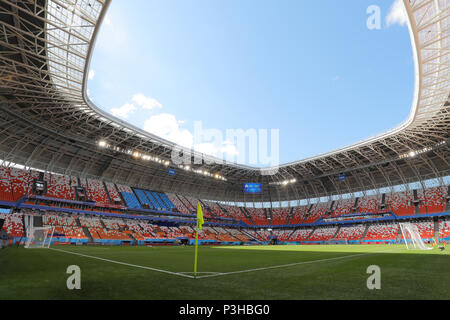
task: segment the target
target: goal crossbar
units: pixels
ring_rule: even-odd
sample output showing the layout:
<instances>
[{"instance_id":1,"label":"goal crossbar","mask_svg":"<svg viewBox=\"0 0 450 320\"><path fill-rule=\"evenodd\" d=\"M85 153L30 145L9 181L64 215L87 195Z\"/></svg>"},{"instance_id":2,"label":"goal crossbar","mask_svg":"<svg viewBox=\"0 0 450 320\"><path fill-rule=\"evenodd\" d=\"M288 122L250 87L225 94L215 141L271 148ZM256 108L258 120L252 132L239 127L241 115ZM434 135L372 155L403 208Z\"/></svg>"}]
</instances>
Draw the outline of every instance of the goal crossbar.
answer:
<instances>
[{"instance_id":1,"label":"goal crossbar","mask_svg":"<svg viewBox=\"0 0 450 320\"><path fill-rule=\"evenodd\" d=\"M55 228L56 227L49 226L45 226L47 227L32 227L29 229L27 243L26 241L25 248L49 248L52 240Z\"/></svg>"}]
</instances>

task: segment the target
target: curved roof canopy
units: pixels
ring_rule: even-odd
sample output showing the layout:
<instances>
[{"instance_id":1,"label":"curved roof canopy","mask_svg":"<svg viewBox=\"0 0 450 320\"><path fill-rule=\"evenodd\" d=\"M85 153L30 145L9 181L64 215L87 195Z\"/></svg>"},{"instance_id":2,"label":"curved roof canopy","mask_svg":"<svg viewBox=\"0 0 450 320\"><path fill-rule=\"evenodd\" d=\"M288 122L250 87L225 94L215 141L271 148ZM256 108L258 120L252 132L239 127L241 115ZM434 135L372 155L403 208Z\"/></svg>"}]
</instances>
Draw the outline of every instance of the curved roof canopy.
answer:
<instances>
[{"instance_id":1,"label":"curved roof canopy","mask_svg":"<svg viewBox=\"0 0 450 320\"><path fill-rule=\"evenodd\" d=\"M450 125L450 0L405 0L415 66L415 89L410 116L403 124L387 132L335 151L272 168L261 169L227 162L197 153L191 153L193 165L180 167L172 162L172 152L182 148L120 120L101 110L90 101L86 93L89 64L99 27L110 4L111 0L46 0L27 1L1 0L0 8L0 159L43 170L78 176L99 178L109 181L214 200L247 202L296 200L355 192L450 175L449 129ZM264 189L261 195L244 195L242 186L243 182L261 182ZM167 174L169 167L178 170L175 176ZM337 178L343 174L346 178L341 181Z\"/></svg>"}]
</instances>

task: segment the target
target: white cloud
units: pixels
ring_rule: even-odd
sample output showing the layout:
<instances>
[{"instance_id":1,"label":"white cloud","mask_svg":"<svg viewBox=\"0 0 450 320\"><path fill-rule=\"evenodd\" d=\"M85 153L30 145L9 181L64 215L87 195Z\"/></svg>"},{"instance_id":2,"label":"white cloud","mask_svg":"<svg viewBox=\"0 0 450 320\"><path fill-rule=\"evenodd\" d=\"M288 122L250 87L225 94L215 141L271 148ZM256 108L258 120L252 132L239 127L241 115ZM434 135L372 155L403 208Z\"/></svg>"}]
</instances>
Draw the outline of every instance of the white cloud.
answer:
<instances>
[{"instance_id":1,"label":"white cloud","mask_svg":"<svg viewBox=\"0 0 450 320\"><path fill-rule=\"evenodd\" d=\"M223 140L210 142L194 141L194 134L182 126L186 123L177 119L175 115L167 113L161 113L150 117L144 122L143 129L148 132L162 138L187 148L193 148L197 151L205 154L215 156L219 158L225 158L229 159L238 155L239 153L235 145L228 141L223 142ZM139 107L146 110L152 110L158 108L162 108L162 104L155 99L151 98L139 93L132 97L131 102L127 103L120 107L111 109L111 114L122 119L128 119L130 115L137 111Z\"/></svg>"},{"instance_id":2,"label":"white cloud","mask_svg":"<svg viewBox=\"0 0 450 320\"><path fill-rule=\"evenodd\" d=\"M202 153L220 158L227 159L232 159L238 155L239 155L239 153L235 145L227 141L226 141L221 144L219 143L200 143L195 145L194 148L197 151Z\"/></svg>"},{"instance_id":3,"label":"white cloud","mask_svg":"<svg viewBox=\"0 0 450 320\"><path fill-rule=\"evenodd\" d=\"M236 147L233 143L227 141L226 140L221 148L221 151L224 155L229 156L238 156L239 154L239 153Z\"/></svg>"},{"instance_id":4,"label":"white cloud","mask_svg":"<svg viewBox=\"0 0 450 320\"><path fill-rule=\"evenodd\" d=\"M194 146L194 135L188 130L182 127L183 121L177 120L175 115L165 113L152 116L144 122L144 129L148 132L184 147L188 148L192 148L201 153L222 158L227 158L237 156L238 154L237 148L231 143L227 141L223 142L206 142L196 141Z\"/></svg>"},{"instance_id":5,"label":"white cloud","mask_svg":"<svg viewBox=\"0 0 450 320\"><path fill-rule=\"evenodd\" d=\"M91 68L88 75L88 79L91 80L93 80L95 76L95 71L92 69Z\"/></svg>"},{"instance_id":6,"label":"white cloud","mask_svg":"<svg viewBox=\"0 0 450 320\"><path fill-rule=\"evenodd\" d=\"M137 94L132 97L132 101L136 103L139 106L145 109L150 110L157 108L161 109L162 108L162 104L155 99L153 98L147 97L142 94Z\"/></svg>"},{"instance_id":7,"label":"white cloud","mask_svg":"<svg viewBox=\"0 0 450 320\"><path fill-rule=\"evenodd\" d=\"M114 116L126 119L128 118L128 116L136 110L136 107L132 104L126 103L128 104L126 104L119 108L115 108L111 109L111 112Z\"/></svg>"},{"instance_id":8,"label":"white cloud","mask_svg":"<svg viewBox=\"0 0 450 320\"><path fill-rule=\"evenodd\" d=\"M195 150L204 154L215 156L217 156L218 151L219 151L214 144L210 143L201 143L194 146L194 148Z\"/></svg>"},{"instance_id":9,"label":"white cloud","mask_svg":"<svg viewBox=\"0 0 450 320\"><path fill-rule=\"evenodd\" d=\"M406 26L408 20L406 11L402 2L402 0L395 0L395 1L392 5L388 14L386 18L387 27L397 24L401 26Z\"/></svg>"},{"instance_id":10,"label":"white cloud","mask_svg":"<svg viewBox=\"0 0 450 320\"><path fill-rule=\"evenodd\" d=\"M178 121L174 115L170 114L160 114L151 117L145 121L144 125L144 129L148 132L158 136L182 146L189 148L191 148L193 144L193 136L191 132L186 129L180 128L180 121Z\"/></svg>"}]
</instances>

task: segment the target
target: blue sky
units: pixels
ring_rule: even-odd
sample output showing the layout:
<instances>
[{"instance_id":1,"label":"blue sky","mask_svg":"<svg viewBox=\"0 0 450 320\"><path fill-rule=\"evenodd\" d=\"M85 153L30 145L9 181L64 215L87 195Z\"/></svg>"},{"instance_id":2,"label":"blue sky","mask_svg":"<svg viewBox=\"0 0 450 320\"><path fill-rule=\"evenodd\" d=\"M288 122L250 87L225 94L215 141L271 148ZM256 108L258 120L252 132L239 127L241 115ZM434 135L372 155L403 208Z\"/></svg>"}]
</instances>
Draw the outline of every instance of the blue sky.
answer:
<instances>
[{"instance_id":1,"label":"blue sky","mask_svg":"<svg viewBox=\"0 0 450 320\"><path fill-rule=\"evenodd\" d=\"M204 128L218 129L225 135L225 129L279 129L279 162L285 163L337 149L392 128L405 120L410 113L414 84L414 70L409 33L400 6L393 1L353 0L349 1L247 0L135 0L131 1L113 0L98 37L90 68L89 95L96 105L124 120L167 139L221 157L236 156L236 161L259 166L266 165L237 159L239 152L230 140L217 145L207 141L194 141L194 121L201 121ZM369 30L366 25L368 7L375 4L381 8L381 30Z\"/></svg>"}]
</instances>

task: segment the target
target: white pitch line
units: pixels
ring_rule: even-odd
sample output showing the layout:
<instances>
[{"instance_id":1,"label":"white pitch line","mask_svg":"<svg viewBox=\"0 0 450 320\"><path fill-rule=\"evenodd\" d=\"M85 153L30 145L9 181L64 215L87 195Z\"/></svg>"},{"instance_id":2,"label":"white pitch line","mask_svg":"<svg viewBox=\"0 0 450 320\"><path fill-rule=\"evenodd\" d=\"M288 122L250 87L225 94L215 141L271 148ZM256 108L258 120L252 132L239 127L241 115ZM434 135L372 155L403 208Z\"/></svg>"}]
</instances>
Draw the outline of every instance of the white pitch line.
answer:
<instances>
[{"instance_id":1,"label":"white pitch line","mask_svg":"<svg viewBox=\"0 0 450 320\"><path fill-rule=\"evenodd\" d=\"M165 270L159 269L143 266L131 264L113 260L91 256L79 253L72 252L64 250L59 249L49 248L51 250L57 251L61 252L80 256L103 261L122 265L127 266L144 269L159 272L178 276L183 277L194 279L194 276L187 275L182 273L178 273Z\"/></svg>"},{"instance_id":2,"label":"white pitch line","mask_svg":"<svg viewBox=\"0 0 450 320\"><path fill-rule=\"evenodd\" d=\"M198 276L197 279L208 278L228 275L235 274L252 272L268 270L270 269L283 268L293 266L323 262L343 259L347 258L363 256L380 253L389 251L393 251L390 249L388 250L381 251L359 254L349 255L332 258L323 259L317 260L307 261L295 263L280 265L267 267L251 269L236 271L221 273L214 274L201 276Z\"/></svg>"},{"instance_id":3,"label":"white pitch line","mask_svg":"<svg viewBox=\"0 0 450 320\"><path fill-rule=\"evenodd\" d=\"M197 272L197 274L221 274L221 272ZM181 274L193 274L196 272L178 272Z\"/></svg>"}]
</instances>

